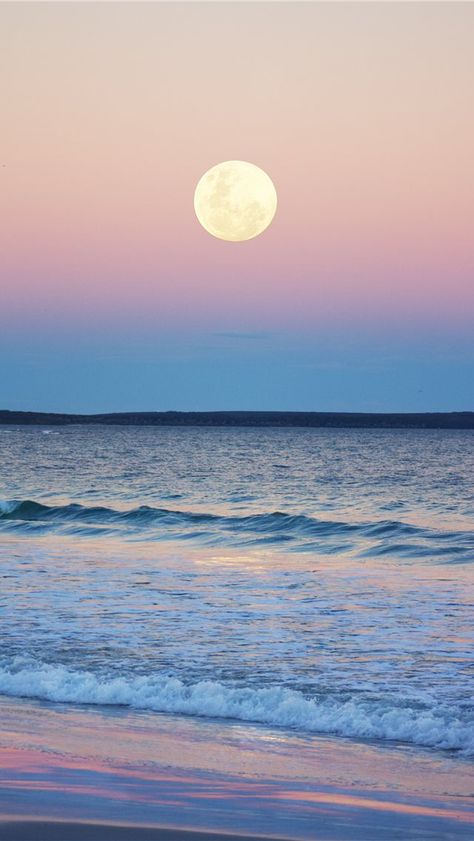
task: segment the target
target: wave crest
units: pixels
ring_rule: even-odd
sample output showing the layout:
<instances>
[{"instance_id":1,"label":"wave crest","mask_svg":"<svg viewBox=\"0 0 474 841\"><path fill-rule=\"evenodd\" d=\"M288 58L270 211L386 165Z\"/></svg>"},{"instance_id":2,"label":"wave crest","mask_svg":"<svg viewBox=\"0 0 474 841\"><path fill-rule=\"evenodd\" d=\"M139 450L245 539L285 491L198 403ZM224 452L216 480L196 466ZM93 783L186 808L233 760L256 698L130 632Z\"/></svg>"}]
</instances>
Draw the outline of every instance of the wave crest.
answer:
<instances>
[{"instance_id":1,"label":"wave crest","mask_svg":"<svg viewBox=\"0 0 474 841\"><path fill-rule=\"evenodd\" d=\"M315 733L406 742L416 745L458 751L466 755L474 755L474 722L462 721L456 711L446 707L418 708L372 699L351 698L343 700L328 696L308 697L298 691L279 686L239 688L225 685L217 681L203 680L189 684L168 674L158 673L149 676L99 677L89 671L74 671L62 666L28 662L23 658L16 658L10 664L0 667L0 693L15 697L24 697L66 703L121 706L157 712L239 720Z\"/></svg>"},{"instance_id":2,"label":"wave crest","mask_svg":"<svg viewBox=\"0 0 474 841\"><path fill-rule=\"evenodd\" d=\"M384 520L362 523L319 519L302 514L294 514L277 511L240 515L222 515L206 512L196 512L143 505L131 509L119 510L104 506L86 506L76 503L53 506L31 500L0 501L0 527L18 530L62 531L80 536L86 536L112 530L127 535L145 534L147 540L176 535L177 528L180 535L217 544L245 545L258 544L287 544L291 550L353 551L357 543L360 555L383 556L389 553L402 557L424 556L441 557L446 561L465 562L474 558L474 531L441 531L396 520Z\"/></svg>"}]
</instances>

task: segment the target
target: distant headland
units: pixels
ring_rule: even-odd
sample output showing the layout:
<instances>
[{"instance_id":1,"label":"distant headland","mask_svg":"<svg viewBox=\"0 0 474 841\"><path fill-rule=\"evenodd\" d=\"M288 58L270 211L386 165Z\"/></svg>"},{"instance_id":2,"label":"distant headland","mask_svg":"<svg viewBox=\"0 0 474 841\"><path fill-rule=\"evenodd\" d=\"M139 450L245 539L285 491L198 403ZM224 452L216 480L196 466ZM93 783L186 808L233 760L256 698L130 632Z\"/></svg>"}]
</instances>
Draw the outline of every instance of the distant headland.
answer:
<instances>
[{"instance_id":1,"label":"distant headland","mask_svg":"<svg viewBox=\"0 0 474 841\"><path fill-rule=\"evenodd\" d=\"M167 411L163 412L134 412L95 414L69 414L0 410L0 425L94 425L172 426L187 427L193 426L206 427L276 427L329 428L420 429L474 429L474 411L428 413L370 413L336 412L272 411L218 411L196 412Z\"/></svg>"}]
</instances>

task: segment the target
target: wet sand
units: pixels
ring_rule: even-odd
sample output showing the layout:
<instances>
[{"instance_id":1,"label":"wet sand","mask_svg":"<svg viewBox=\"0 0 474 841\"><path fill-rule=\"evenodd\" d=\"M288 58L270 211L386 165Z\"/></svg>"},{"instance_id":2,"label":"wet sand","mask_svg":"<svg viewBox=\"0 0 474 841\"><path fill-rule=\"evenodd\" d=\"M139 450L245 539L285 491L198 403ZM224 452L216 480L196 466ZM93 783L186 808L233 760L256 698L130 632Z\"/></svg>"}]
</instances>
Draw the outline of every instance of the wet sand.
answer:
<instances>
[{"instance_id":1,"label":"wet sand","mask_svg":"<svg viewBox=\"0 0 474 841\"><path fill-rule=\"evenodd\" d=\"M268 837L304 841L447 841L470 841L474 835L474 768L455 755L413 750L408 746L381 747L373 743L318 737L301 739L296 733L251 725L109 709L42 703L0 697L0 836L3 841L163 841L219 841Z\"/></svg>"},{"instance_id":2,"label":"wet sand","mask_svg":"<svg viewBox=\"0 0 474 841\"><path fill-rule=\"evenodd\" d=\"M0 821L0 828L2 841L86 841L143 841L261 841L261 837L242 836L204 832L197 832L165 828L157 828L117 825L54 821Z\"/></svg>"}]
</instances>

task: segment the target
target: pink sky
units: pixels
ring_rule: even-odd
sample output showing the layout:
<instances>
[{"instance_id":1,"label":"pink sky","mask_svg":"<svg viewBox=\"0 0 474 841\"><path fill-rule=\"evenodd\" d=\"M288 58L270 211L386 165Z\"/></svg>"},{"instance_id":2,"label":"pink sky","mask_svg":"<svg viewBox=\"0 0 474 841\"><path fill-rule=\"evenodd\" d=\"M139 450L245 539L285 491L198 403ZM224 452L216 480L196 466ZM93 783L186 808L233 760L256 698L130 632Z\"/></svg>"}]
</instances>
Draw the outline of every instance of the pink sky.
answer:
<instances>
[{"instance_id":1,"label":"pink sky","mask_svg":"<svg viewBox=\"0 0 474 841\"><path fill-rule=\"evenodd\" d=\"M0 3L0 111L2 118L0 173L0 298L4 344L0 349L9 373L2 404L28 408L31 404L70 409L146 406L221 408L463 408L470 393L472 345L474 302L474 3L134 3ZM266 170L275 183L279 201L276 217L266 233L246 243L229 243L207 235L194 216L193 197L197 181L210 166L227 159L249 160ZM273 345L234 343L232 361L218 376L234 386L225 398L212 387L216 363L228 358L209 336L254 331L282 337ZM364 370L368 360L401 358L376 381L349 373L352 362ZM145 362L133 354L145 336L144 356L164 374L160 402L148 399L156 381L155 370L145 382ZM118 346L122 359L115 374L104 367L100 388L100 359L115 357ZM20 358L23 352L37 366L28 373ZM405 351L416 344L417 371ZM170 383L187 383L179 400ZM109 391L114 377L120 378L122 393ZM316 388L313 369L327 373ZM413 381L406 399L403 390L407 377ZM425 394L428 365L432 396ZM58 359L65 365L54 381Z\"/></svg>"},{"instance_id":2,"label":"pink sky","mask_svg":"<svg viewBox=\"0 0 474 841\"><path fill-rule=\"evenodd\" d=\"M47 309L68 320L126 318L135 313L169 324L249 322L263 327L318 323L330 316L366 321L415 315L424 321L462 321L474 301L474 167L473 51L474 7L470 4L232 4L1 4L2 104L1 233L3 309L20 319ZM271 228L256 240L241 244L225 243L208 236L195 221L192 199L196 181L210 165L231 158L248 159L263 167L273 178L279 195L279 210Z\"/></svg>"}]
</instances>

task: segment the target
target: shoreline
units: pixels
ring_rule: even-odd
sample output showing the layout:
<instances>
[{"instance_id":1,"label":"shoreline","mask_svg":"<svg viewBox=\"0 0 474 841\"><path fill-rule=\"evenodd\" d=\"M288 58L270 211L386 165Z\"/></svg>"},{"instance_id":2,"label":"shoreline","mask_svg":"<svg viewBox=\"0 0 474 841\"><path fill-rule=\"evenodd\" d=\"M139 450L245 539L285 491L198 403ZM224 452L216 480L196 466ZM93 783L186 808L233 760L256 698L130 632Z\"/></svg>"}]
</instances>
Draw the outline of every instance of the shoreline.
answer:
<instances>
[{"instance_id":1,"label":"shoreline","mask_svg":"<svg viewBox=\"0 0 474 841\"><path fill-rule=\"evenodd\" d=\"M118 841L250 841L263 838L317 841L418 841L469 841L474 828L474 768L450 756L433 756L402 746L392 748L331 737L308 737L240 722L223 722L125 710L94 709L0 697L0 835L6 841Z\"/></svg>"}]
</instances>

